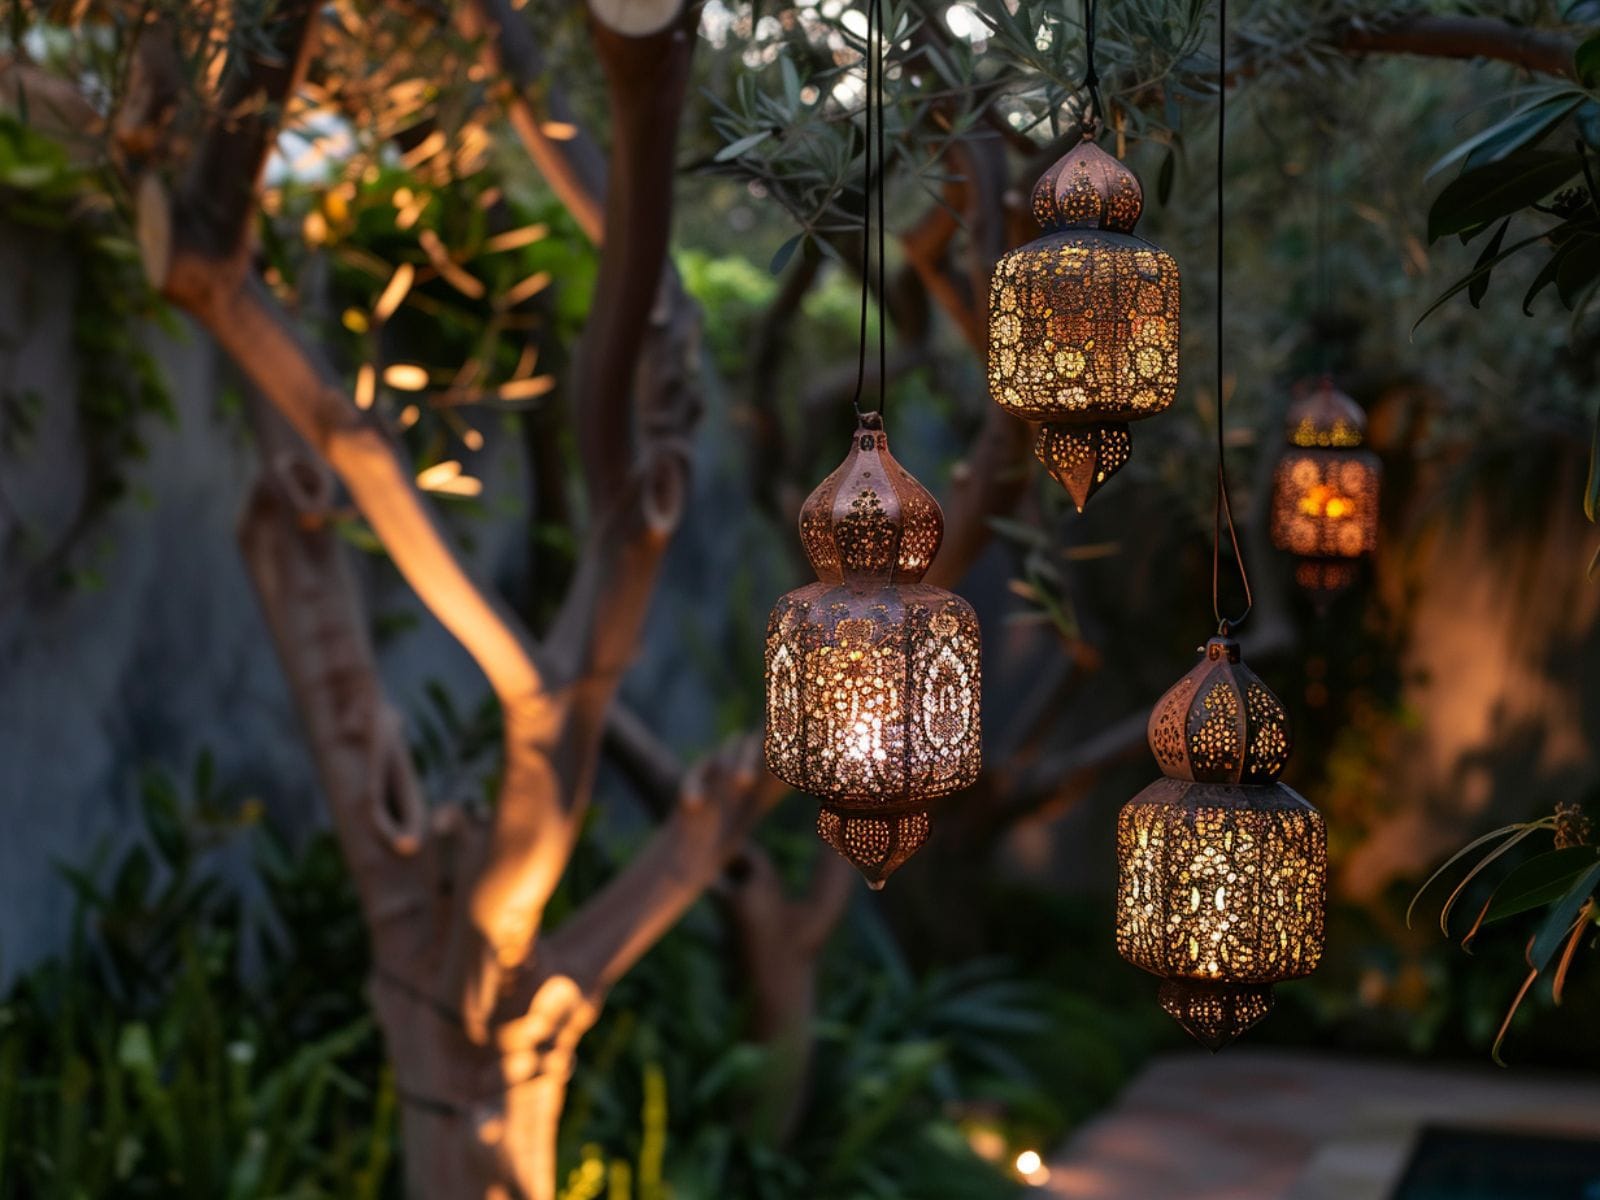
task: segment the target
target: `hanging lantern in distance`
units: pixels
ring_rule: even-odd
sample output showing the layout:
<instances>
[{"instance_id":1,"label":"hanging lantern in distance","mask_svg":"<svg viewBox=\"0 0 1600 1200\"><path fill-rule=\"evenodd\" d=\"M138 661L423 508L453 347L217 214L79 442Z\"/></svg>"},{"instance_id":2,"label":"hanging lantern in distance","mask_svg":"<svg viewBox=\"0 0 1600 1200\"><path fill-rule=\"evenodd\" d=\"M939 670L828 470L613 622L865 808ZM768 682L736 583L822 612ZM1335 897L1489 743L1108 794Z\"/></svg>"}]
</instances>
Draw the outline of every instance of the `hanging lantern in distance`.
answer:
<instances>
[{"instance_id":1,"label":"hanging lantern in distance","mask_svg":"<svg viewBox=\"0 0 1600 1200\"><path fill-rule=\"evenodd\" d=\"M993 273L990 302L988 373L993 400L1021 419L1043 423L1036 432L1035 453L1081 509L1087 501L1131 456L1129 422L1159 414L1174 401L1178 379L1180 284L1178 268L1170 255L1132 233L1144 207L1138 176L1086 135L1083 141L1044 173L1032 193L1032 211L1045 234L1001 258Z\"/></svg>"},{"instance_id":2,"label":"hanging lantern in distance","mask_svg":"<svg viewBox=\"0 0 1600 1200\"><path fill-rule=\"evenodd\" d=\"M805 501L800 518L800 538L819 581L783 595L770 614L766 645L766 763L779 780L821 799L818 834L861 871L876 889L923 844L930 831L929 802L974 783L981 764L979 627L974 612L960 596L920 582L943 539L943 517L935 498L891 457L879 413L863 415L850 454Z\"/></svg>"},{"instance_id":3,"label":"hanging lantern in distance","mask_svg":"<svg viewBox=\"0 0 1600 1200\"><path fill-rule=\"evenodd\" d=\"M1117 834L1119 869L1116 929L1118 951L1130 962L1162 978L1158 1001L1193 1037L1217 1051L1264 1017L1273 1005L1273 983L1307 975L1315 968L1323 950L1326 883L1326 829L1321 815L1305 800L1277 779L1291 751L1287 717L1277 697L1240 660L1238 643L1221 635L1207 642L1202 661L1160 699L1149 720L1148 741L1165 777L1148 787L1121 809Z\"/></svg>"},{"instance_id":4,"label":"hanging lantern in distance","mask_svg":"<svg viewBox=\"0 0 1600 1200\"><path fill-rule=\"evenodd\" d=\"M1382 466L1374 454L1361 448L1366 435L1366 415L1359 406L1324 377L1290 406L1286 426L1288 444L1275 470L1270 528L1273 545L1296 556L1296 582L1322 605L1355 580L1360 558L1376 549Z\"/></svg>"}]
</instances>

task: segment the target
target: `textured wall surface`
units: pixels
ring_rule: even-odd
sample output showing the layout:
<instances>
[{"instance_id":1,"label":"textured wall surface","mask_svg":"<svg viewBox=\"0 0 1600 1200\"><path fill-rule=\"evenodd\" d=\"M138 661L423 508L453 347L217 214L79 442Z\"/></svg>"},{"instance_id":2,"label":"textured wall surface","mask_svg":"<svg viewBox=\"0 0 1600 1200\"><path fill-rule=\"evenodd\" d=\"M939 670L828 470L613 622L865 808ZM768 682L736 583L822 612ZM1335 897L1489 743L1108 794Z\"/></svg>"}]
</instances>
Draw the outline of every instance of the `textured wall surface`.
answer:
<instances>
[{"instance_id":1,"label":"textured wall surface","mask_svg":"<svg viewBox=\"0 0 1600 1200\"><path fill-rule=\"evenodd\" d=\"M164 369L178 413L176 425L148 424L149 458L134 469L137 498L121 502L76 545L69 562L98 574L100 586L53 587L27 570L72 521L84 484L83 452L75 406L77 379L71 335L73 264L49 245L0 227L0 392L37 392L44 400L35 434L16 454L0 457L0 820L0 973L7 976L59 943L70 922L72 901L58 864L85 864L97 848L137 835L139 778L146 769L164 770L186 789L201 751L209 751L226 794L260 799L278 824L292 832L321 819L321 802L276 658L234 542L235 518L255 472L254 454L238 417L223 413L217 397L235 383L201 334L188 329L175 336L151 329L151 348ZM435 623L419 612L417 621L384 644L382 665L393 692L409 712L424 710L423 684L437 679L466 706L483 693L475 667ZM375 610L388 615L417 607L385 563L366 559ZM492 476L490 486L517 495L518 456L493 436L472 469ZM518 536L513 522L491 519L472 526L480 566L503 562Z\"/></svg>"}]
</instances>

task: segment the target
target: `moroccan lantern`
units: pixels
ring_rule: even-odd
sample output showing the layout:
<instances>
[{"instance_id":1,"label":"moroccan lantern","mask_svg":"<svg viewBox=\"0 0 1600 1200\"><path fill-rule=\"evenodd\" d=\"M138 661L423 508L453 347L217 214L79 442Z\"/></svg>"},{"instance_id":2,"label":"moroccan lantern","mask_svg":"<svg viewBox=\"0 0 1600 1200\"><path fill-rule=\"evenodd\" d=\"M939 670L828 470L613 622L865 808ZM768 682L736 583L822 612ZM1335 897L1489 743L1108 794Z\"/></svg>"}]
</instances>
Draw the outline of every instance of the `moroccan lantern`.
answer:
<instances>
[{"instance_id":1,"label":"moroccan lantern","mask_svg":"<svg viewBox=\"0 0 1600 1200\"><path fill-rule=\"evenodd\" d=\"M930 831L929 802L972 784L980 768L980 634L974 610L959 596L920 582L942 541L943 518L935 498L891 457L879 413L863 414L849 455L807 498L800 515L800 538L819 580L782 596L770 614L766 644L766 763L779 780L821 799L818 834L862 872L876 889L924 843Z\"/></svg>"},{"instance_id":2,"label":"moroccan lantern","mask_svg":"<svg viewBox=\"0 0 1600 1200\"><path fill-rule=\"evenodd\" d=\"M1132 233L1142 212L1143 194L1137 175L1086 135L1083 141L1048 169L1033 188L1032 210L1044 236L1003 256L995 268L991 284L988 369L991 396L1005 410L1039 425L1033 449L1081 510L1087 501L1131 456L1129 422L1159 414L1174 401L1178 379L1180 284L1178 268L1169 254Z\"/></svg>"},{"instance_id":3,"label":"moroccan lantern","mask_svg":"<svg viewBox=\"0 0 1600 1200\"><path fill-rule=\"evenodd\" d=\"M1271 514L1272 544L1296 556L1296 583L1323 603L1354 581L1360 559L1376 546L1381 464L1375 456L1362 448L1367 420L1359 405L1324 378L1290 407L1287 422L1288 446L1276 466Z\"/></svg>"},{"instance_id":4,"label":"moroccan lantern","mask_svg":"<svg viewBox=\"0 0 1600 1200\"><path fill-rule=\"evenodd\" d=\"M1264 1017L1273 1005L1273 983L1308 975L1323 951L1326 880L1326 829L1320 813L1277 778L1290 754L1289 724L1279 699L1241 662L1238 642L1220 635L1204 645L1202 661L1161 698L1149 719L1148 742L1164 775L1123 807L1118 821L1117 947L1123 958L1163 979L1158 1001L1193 1037L1217 1051Z\"/></svg>"}]
</instances>

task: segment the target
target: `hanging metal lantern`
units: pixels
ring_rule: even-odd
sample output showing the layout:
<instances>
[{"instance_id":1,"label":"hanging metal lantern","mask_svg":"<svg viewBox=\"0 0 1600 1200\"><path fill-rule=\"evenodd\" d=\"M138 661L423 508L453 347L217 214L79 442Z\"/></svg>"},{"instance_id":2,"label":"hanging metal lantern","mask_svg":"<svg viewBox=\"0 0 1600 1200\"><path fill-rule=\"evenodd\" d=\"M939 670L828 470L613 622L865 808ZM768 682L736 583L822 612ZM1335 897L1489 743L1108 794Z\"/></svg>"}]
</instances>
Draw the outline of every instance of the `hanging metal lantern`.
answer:
<instances>
[{"instance_id":1,"label":"hanging metal lantern","mask_svg":"<svg viewBox=\"0 0 1600 1200\"><path fill-rule=\"evenodd\" d=\"M878 887L927 840L930 801L971 785L981 768L980 637L976 614L960 596L920 582L941 543L944 522L937 502L891 455L878 413L863 415L849 456L810 496L800 512L800 537L819 581L784 595L771 611L766 640L766 762L774 776L821 799L818 833Z\"/></svg>"},{"instance_id":2,"label":"hanging metal lantern","mask_svg":"<svg viewBox=\"0 0 1600 1200\"><path fill-rule=\"evenodd\" d=\"M1296 556L1296 582L1323 604L1355 580L1360 558L1376 549L1382 466L1374 454L1360 448L1366 436L1366 416L1359 406L1325 377L1290 407L1286 431L1289 444L1276 467L1271 514L1272 544Z\"/></svg>"},{"instance_id":3,"label":"hanging metal lantern","mask_svg":"<svg viewBox=\"0 0 1600 1200\"><path fill-rule=\"evenodd\" d=\"M1203 660L1160 699L1149 721L1148 740L1164 776L1125 805L1118 819L1117 946L1124 959L1162 978L1159 1002L1191 1035L1215 1051L1229 1043L1271 1011L1274 983L1308 975L1323 951L1326 884L1326 829L1320 813L1277 778L1291 753L1288 721L1279 699L1240 660L1238 643L1221 635L1206 643Z\"/></svg>"},{"instance_id":4,"label":"hanging metal lantern","mask_svg":"<svg viewBox=\"0 0 1600 1200\"><path fill-rule=\"evenodd\" d=\"M1045 235L1005 255L995 268L991 285L988 370L993 400L1020 418L1043 423L1036 433L1035 453L1081 509L1087 501L1131 456L1128 422L1159 414L1174 401L1178 379L1180 283L1176 262L1162 250L1133 234L1144 204L1138 176L1087 137L1042 175L1032 193L1032 210Z\"/></svg>"}]
</instances>

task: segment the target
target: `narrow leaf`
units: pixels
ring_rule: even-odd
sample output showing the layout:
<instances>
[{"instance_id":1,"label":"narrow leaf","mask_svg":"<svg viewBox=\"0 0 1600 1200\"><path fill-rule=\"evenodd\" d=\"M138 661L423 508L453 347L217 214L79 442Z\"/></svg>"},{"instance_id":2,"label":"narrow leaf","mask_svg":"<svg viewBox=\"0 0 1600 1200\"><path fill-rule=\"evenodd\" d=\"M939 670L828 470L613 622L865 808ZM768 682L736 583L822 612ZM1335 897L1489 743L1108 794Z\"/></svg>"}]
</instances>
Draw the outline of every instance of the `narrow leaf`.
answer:
<instances>
[{"instance_id":1,"label":"narrow leaf","mask_svg":"<svg viewBox=\"0 0 1600 1200\"><path fill-rule=\"evenodd\" d=\"M1429 887L1443 875L1450 867L1477 848L1499 838L1515 833L1525 827L1519 823L1501 827L1482 835L1455 853L1448 859L1427 879L1414 896L1406 911L1405 922L1408 928L1412 927L1412 920L1415 907Z\"/></svg>"},{"instance_id":2,"label":"narrow leaf","mask_svg":"<svg viewBox=\"0 0 1600 1200\"><path fill-rule=\"evenodd\" d=\"M1589 470L1584 499L1584 511L1590 522L1594 523L1597 519L1597 511L1600 511L1600 409L1597 409L1590 454ZM1594 568L1591 563L1591 575Z\"/></svg>"},{"instance_id":3,"label":"narrow leaf","mask_svg":"<svg viewBox=\"0 0 1600 1200\"><path fill-rule=\"evenodd\" d=\"M1513 1000L1498 1031L1491 1049L1491 1057L1496 1064L1502 1067L1507 1065L1501 1057L1500 1050L1514 1017L1520 1006L1539 974L1536 969L1528 974Z\"/></svg>"},{"instance_id":4,"label":"narrow leaf","mask_svg":"<svg viewBox=\"0 0 1600 1200\"><path fill-rule=\"evenodd\" d=\"M774 254L769 266L770 275L776 276L782 273L798 247L803 241L806 235L802 233L793 236L784 242Z\"/></svg>"},{"instance_id":5,"label":"narrow leaf","mask_svg":"<svg viewBox=\"0 0 1600 1200\"><path fill-rule=\"evenodd\" d=\"M1596 910L1596 901L1591 896L1576 920L1561 957L1552 984L1552 998L1555 1004L1561 1005L1565 984L1575 953L1591 917Z\"/></svg>"},{"instance_id":6,"label":"narrow leaf","mask_svg":"<svg viewBox=\"0 0 1600 1200\"><path fill-rule=\"evenodd\" d=\"M1593 846L1573 846L1540 854L1521 863L1505 877L1486 905L1483 921L1487 924L1554 902L1567 892L1579 876L1595 864L1600 855Z\"/></svg>"},{"instance_id":7,"label":"narrow leaf","mask_svg":"<svg viewBox=\"0 0 1600 1200\"><path fill-rule=\"evenodd\" d=\"M1469 286L1479 274L1488 272L1496 265L1518 251L1535 242L1543 240L1544 235L1535 235L1521 240L1497 254L1491 261L1475 268L1472 272L1458 280L1432 302L1413 324L1410 332L1412 336L1424 321L1452 297Z\"/></svg>"},{"instance_id":8,"label":"narrow leaf","mask_svg":"<svg viewBox=\"0 0 1600 1200\"><path fill-rule=\"evenodd\" d=\"M1573 924L1579 911L1588 901L1600 883L1600 862L1577 879L1572 886L1552 907L1543 925L1529 945L1528 964L1534 971L1542 971L1548 964Z\"/></svg>"},{"instance_id":9,"label":"narrow leaf","mask_svg":"<svg viewBox=\"0 0 1600 1200\"><path fill-rule=\"evenodd\" d=\"M1429 209L1428 238L1430 244L1442 237L1477 224L1514 213L1547 196L1581 172L1581 162L1576 154L1568 152L1524 150L1497 162L1465 172L1445 187Z\"/></svg>"},{"instance_id":10,"label":"narrow leaf","mask_svg":"<svg viewBox=\"0 0 1600 1200\"><path fill-rule=\"evenodd\" d=\"M743 137L725 147L714 156L714 161L719 163L734 160L763 142L771 136L771 130L763 131Z\"/></svg>"},{"instance_id":11,"label":"narrow leaf","mask_svg":"<svg viewBox=\"0 0 1600 1200\"><path fill-rule=\"evenodd\" d=\"M1486 292L1491 278L1493 264L1498 253L1511 220L1508 215L1500 224L1495 234L1487 244L1477 260L1476 267L1482 269L1482 273L1474 278L1467 291L1469 301L1474 308L1479 308Z\"/></svg>"},{"instance_id":12,"label":"narrow leaf","mask_svg":"<svg viewBox=\"0 0 1600 1200\"><path fill-rule=\"evenodd\" d=\"M1565 247L1560 247L1551 256L1537 274L1525 294L1522 305L1525 316L1533 316L1531 305L1538 293L1555 281Z\"/></svg>"}]
</instances>

